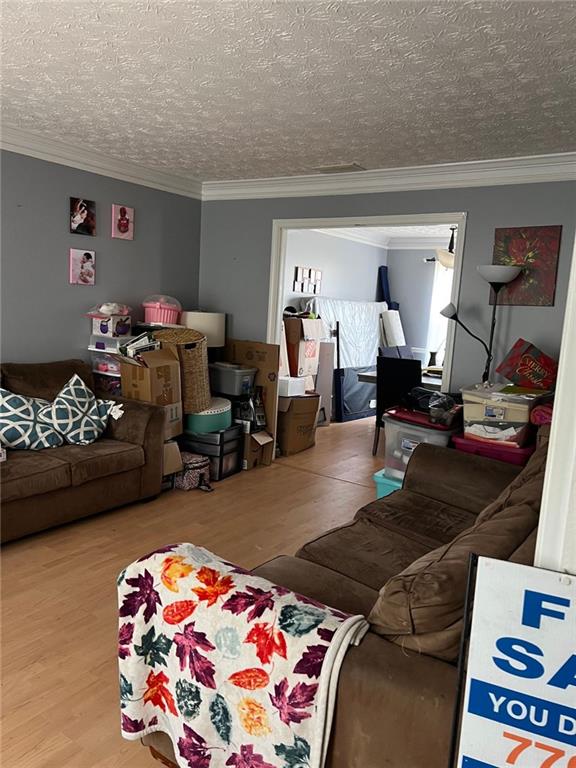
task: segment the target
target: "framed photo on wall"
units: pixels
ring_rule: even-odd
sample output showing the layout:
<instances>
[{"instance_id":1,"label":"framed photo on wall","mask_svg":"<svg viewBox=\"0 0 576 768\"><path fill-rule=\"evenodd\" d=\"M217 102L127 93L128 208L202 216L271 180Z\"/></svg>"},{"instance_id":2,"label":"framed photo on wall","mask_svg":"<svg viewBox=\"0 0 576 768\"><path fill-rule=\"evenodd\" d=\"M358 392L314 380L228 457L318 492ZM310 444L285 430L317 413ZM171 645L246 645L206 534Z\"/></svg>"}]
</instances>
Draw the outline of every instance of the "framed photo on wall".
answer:
<instances>
[{"instance_id":1,"label":"framed photo on wall","mask_svg":"<svg viewBox=\"0 0 576 768\"><path fill-rule=\"evenodd\" d=\"M70 233L91 236L96 236L96 206L94 201L89 200L82 198L71 197L69 207Z\"/></svg>"},{"instance_id":2,"label":"framed photo on wall","mask_svg":"<svg viewBox=\"0 0 576 768\"><path fill-rule=\"evenodd\" d=\"M111 235L113 239L133 240L134 234L134 208L122 205L112 204L112 230Z\"/></svg>"},{"instance_id":3,"label":"framed photo on wall","mask_svg":"<svg viewBox=\"0 0 576 768\"><path fill-rule=\"evenodd\" d=\"M75 285L80 285L93 286L95 283L95 251L89 251L82 249L70 249L69 254L69 283Z\"/></svg>"}]
</instances>

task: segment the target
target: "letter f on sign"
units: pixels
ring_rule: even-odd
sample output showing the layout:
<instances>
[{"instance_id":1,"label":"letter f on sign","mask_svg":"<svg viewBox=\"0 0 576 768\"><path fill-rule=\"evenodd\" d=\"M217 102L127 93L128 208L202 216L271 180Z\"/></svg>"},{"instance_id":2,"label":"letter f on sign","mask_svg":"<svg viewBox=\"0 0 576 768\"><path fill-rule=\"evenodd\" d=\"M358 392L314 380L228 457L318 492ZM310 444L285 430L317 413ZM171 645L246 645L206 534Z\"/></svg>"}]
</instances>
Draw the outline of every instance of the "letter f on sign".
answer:
<instances>
[{"instance_id":1,"label":"letter f on sign","mask_svg":"<svg viewBox=\"0 0 576 768\"><path fill-rule=\"evenodd\" d=\"M546 604L566 607L570 607L570 600L558 596L537 592L530 590L525 590L524 597L522 620L522 625L540 629L542 616L546 616L561 620L565 620L565 613L545 606Z\"/></svg>"}]
</instances>

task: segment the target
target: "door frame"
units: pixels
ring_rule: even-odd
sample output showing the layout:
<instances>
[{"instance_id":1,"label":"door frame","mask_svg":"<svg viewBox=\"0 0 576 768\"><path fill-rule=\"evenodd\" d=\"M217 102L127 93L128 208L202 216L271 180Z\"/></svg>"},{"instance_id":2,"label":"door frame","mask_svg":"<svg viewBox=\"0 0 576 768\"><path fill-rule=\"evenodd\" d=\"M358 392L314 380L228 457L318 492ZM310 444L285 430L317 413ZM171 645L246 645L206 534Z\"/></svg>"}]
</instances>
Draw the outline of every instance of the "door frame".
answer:
<instances>
[{"instance_id":1,"label":"door frame","mask_svg":"<svg viewBox=\"0 0 576 768\"><path fill-rule=\"evenodd\" d=\"M279 344L280 338L283 308L281 304L286 258L287 232L292 229L301 230L314 229L391 226L423 226L435 224L455 224L459 228L455 251L454 275L452 285L451 300L457 307L460 292L467 212L436 213L372 216L296 219L274 219L272 223L272 240L270 266L269 297L267 328L267 343ZM456 323L448 323L442 382L442 391L449 392L451 383L456 329Z\"/></svg>"}]
</instances>

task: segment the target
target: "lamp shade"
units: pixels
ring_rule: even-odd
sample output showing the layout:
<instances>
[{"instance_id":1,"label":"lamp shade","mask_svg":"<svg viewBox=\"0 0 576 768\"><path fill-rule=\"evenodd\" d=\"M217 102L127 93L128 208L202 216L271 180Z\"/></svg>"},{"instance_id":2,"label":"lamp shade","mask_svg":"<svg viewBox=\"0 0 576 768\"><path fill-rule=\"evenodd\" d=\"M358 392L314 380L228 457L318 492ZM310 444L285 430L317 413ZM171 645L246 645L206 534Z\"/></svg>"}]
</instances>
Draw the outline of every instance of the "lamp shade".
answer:
<instances>
[{"instance_id":1,"label":"lamp shade","mask_svg":"<svg viewBox=\"0 0 576 768\"><path fill-rule=\"evenodd\" d=\"M217 313L198 311L182 311L181 316L180 323L185 326L203 333L207 338L207 343L208 347L221 347L225 346L225 325L226 315L223 313Z\"/></svg>"},{"instance_id":2,"label":"lamp shade","mask_svg":"<svg viewBox=\"0 0 576 768\"><path fill-rule=\"evenodd\" d=\"M478 265L477 270L483 279L490 284L507 284L513 281L519 275L522 270L522 267L490 264L491 265Z\"/></svg>"},{"instance_id":3,"label":"lamp shade","mask_svg":"<svg viewBox=\"0 0 576 768\"><path fill-rule=\"evenodd\" d=\"M449 303L448 305L443 308L440 312L441 315L449 319L453 319L457 314L457 309L453 303Z\"/></svg>"},{"instance_id":4,"label":"lamp shade","mask_svg":"<svg viewBox=\"0 0 576 768\"><path fill-rule=\"evenodd\" d=\"M454 269L454 253L449 251L445 249L436 249L436 256L438 261L441 265L447 269Z\"/></svg>"}]
</instances>

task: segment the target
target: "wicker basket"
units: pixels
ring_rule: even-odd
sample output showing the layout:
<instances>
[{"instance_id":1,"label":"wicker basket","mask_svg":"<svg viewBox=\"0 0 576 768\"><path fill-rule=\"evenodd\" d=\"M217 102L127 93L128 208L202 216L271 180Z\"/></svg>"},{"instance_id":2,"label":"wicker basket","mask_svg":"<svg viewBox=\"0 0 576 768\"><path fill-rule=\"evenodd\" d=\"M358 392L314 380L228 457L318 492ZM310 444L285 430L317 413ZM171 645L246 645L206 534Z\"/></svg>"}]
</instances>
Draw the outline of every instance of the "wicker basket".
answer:
<instances>
[{"instance_id":1,"label":"wicker basket","mask_svg":"<svg viewBox=\"0 0 576 768\"><path fill-rule=\"evenodd\" d=\"M206 410L210 405L211 398L209 383L207 347L207 339L203 334L192 329L165 329L154 332L154 337L162 342L162 346L171 346L175 348L180 362L181 370L183 409L184 414L192 414Z\"/></svg>"}]
</instances>

